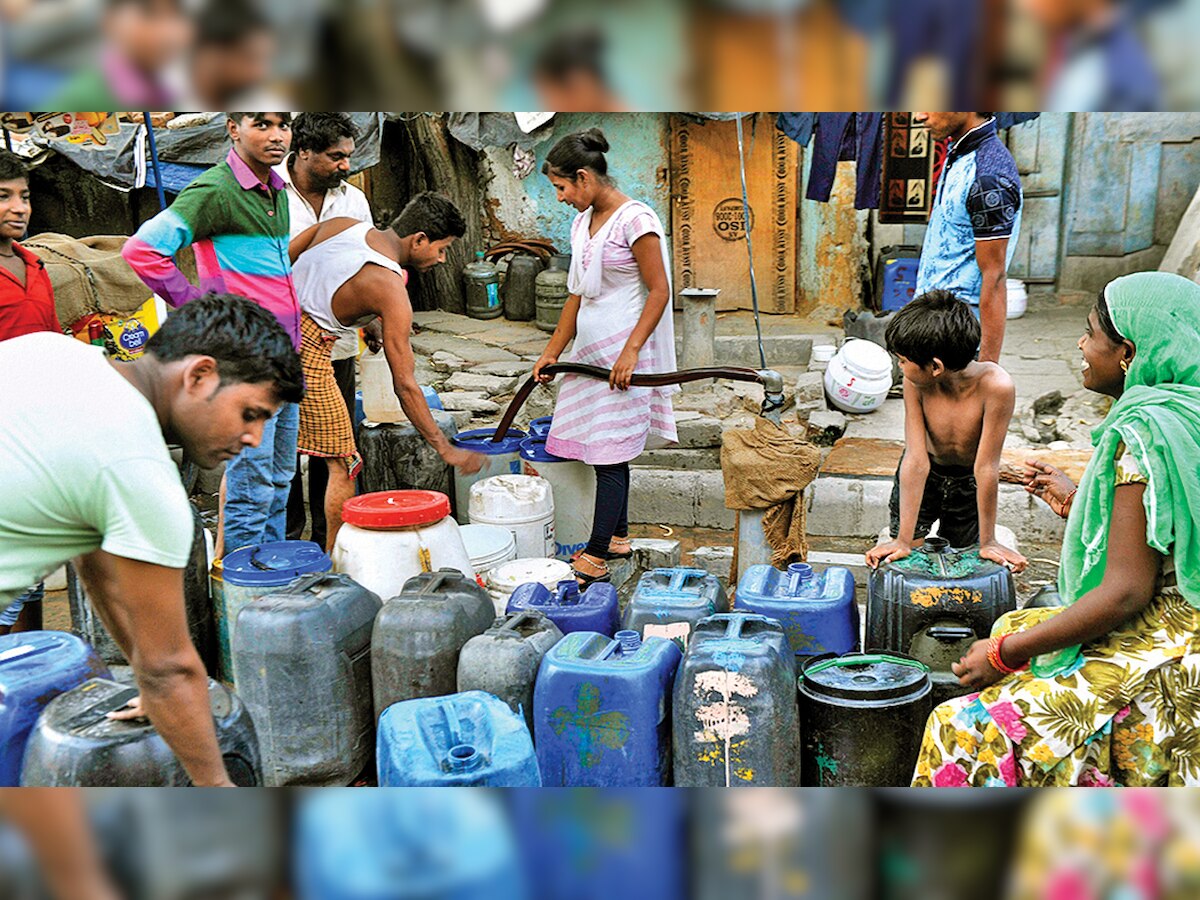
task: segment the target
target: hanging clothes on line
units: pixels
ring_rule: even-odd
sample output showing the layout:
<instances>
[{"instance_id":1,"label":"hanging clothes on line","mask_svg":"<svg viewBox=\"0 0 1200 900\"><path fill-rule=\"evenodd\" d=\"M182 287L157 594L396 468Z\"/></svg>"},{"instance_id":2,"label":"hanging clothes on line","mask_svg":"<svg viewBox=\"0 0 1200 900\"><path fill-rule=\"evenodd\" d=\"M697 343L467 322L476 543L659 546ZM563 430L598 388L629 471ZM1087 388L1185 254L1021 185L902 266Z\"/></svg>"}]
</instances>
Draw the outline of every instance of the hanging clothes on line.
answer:
<instances>
[{"instance_id":1,"label":"hanging clothes on line","mask_svg":"<svg viewBox=\"0 0 1200 900\"><path fill-rule=\"evenodd\" d=\"M879 206L881 188L883 117L881 113L860 113L816 113L811 132L813 147L806 198L822 202L828 202L836 175L837 162L849 160L856 161L857 180L855 195L855 209L873 209Z\"/></svg>"}]
</instances>

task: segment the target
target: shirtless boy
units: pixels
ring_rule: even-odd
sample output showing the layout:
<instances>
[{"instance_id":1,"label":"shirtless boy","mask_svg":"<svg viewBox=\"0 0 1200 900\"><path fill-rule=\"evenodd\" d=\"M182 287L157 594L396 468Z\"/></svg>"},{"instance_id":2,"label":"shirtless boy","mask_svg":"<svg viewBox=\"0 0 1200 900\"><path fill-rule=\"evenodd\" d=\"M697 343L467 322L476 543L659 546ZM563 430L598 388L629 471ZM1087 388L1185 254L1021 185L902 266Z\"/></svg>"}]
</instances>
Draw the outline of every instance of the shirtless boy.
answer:
<instances>
[{"instance_id":1,"label":"shirtless boy","mask_svg":"<svg viewBox=\"0 0 1200 900\"><path fill-rule=\"evenodd\" d=\"M894 314L886 332L887 349L898 356L904 377L905 448L890 499L891 539L879 544L865 555L869 567L904 558L927 536L935 520L940 521L939 534L957 549L979 544L979 556L1021 571L1028 565L1025 557L995 540L995 529L1001 452L1015 404L1015 387L1008 373L997 364L975 360L980 338L980 325L964 302L945 290L934 290L921 295Z\"/></svg>"}]
</instances>

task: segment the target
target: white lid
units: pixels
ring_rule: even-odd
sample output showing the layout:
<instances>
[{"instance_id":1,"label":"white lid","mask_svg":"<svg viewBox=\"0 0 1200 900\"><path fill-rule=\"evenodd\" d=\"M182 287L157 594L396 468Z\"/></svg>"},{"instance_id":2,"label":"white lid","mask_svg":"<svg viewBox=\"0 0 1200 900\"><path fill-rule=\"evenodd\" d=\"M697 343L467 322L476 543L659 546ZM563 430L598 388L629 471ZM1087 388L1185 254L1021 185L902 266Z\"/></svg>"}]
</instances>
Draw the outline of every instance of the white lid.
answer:
<instances>
[{"instance_id":1,"label":"white lid","mask_svg":"<svg viewBox=\"0 0 1200 900\"><path fill-rule=\"evenodd\" d=\"M860 339L848 339L839 352L843 365L854 375L860 378L871 380L891 378L892 368L891 356L886 349L871 341Z\"/></svg>"},{"instance_id":2,"label":"white lid","mask_svg":"<svg viewBox=\"0 0 1200 900\"><path fill-rule=\"evenodd\" d=\"M527 519L532 516L552 514L553 510L552 488L549 482L539 476L517 475L510 474L490 477L476 482L470 487L469 515L472 520L479 518L494 522L510 519Z\"/></svg>"},{"instance_id":3,"label":"white lid","mask_svg":"<svg viewBox=\"0 0 1200 900\"><path fill-rule=\"evenodd\" d=\"M511 549L515 551L515 539L511 531L501 526L485 524L470 524L459 526L459 531L469 558L474 563L478 560L504 555Z\"/></svg>"},{"instance_id":4,"label":"white lid","mask_svg":"<svg viewBox=\"0 0 1200 900\"><path fill-rule=\"evenodd\" d=\"M495 568L486 576L489 588L506 593L511 593L518 586L529 583L539 583L551 588L555 587L559 581L572 578L572 572L570 564L564 561L551 558L527 558L510 561Z\"/></svg>"},{"instance_id":5,"label":"white lid","mask_svg":"<svg viewBox=\"0 0 1200 900\"><path fill-rule=\"evenodd\" d=\"M816 344L812 346L811 356L811 360L818 362L827 362L831 360L838 350L834 344Z\"/></svg>"}]
</instances>

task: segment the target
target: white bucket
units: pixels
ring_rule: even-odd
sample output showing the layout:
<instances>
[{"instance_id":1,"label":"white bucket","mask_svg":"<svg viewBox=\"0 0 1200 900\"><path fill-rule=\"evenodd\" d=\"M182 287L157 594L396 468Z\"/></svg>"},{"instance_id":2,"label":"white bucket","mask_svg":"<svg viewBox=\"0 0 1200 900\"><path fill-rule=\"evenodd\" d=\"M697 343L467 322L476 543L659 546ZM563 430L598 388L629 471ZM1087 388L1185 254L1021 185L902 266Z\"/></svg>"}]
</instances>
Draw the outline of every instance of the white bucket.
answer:
<instances>
[{"instance_id":1,"label":"white bucket","mask_svg":"<svg viewBox=\"0 0 1200 900\"><path fill-rule=\"evenodd\" d=\"M510 595L522 584L539 583L553 590L560 581L573 578L571 565L561 560L546 558L531 558L529 559L518 559L501 565L492 570L486 580L486 586L494 602L497 615L504 615Z\"/></svg>"},{"instance_id":2,"label":"white bucket","mask_svg":"<svg viewBox=\"0 0 1200 900\"><path fill-rule=\"evenodd\" d=\"M837 347L833 344L814 344L811 351L810 362L829 363L837 352Z\"/></svg>"},{"instance_id":3,"label":"white bucket","mask_svg":"<svg viewBox=\"0 0 1200 900\"><path fill-rule=\"evenodd\" d=\"M1018 279L1006 279L1007 305L1006 319L1015 319L1021 317L1026 313L1028 296L1024 282Z\"/></svg>"},{"instance_id":4,"label":"white bucket","mask_svg":"<svg viewBox=\"0 0 1200 900\"><path fill-rule=\"evenodd\" d=\"M485 577L494 568L517 558L515 538L507 528L495 525L470 524L460 526L459 531L472 565L477 575Z\"/></svg>"},{"instance_id":5,"label":"white bucket","mask_svg":"<svg viewBox=\"0 0 1200 900\"><path fill-rule=\"evenodd\" d=\"M514 535L518 558L551 557L555 555L554 506L551 484L541 477L522 475L499 475L479 481L470 486L469 518L470 524L485 524L505 527Z\"/></svg>"},{"instance_id":6,"label":"white bucket","mask_svg":"<svg viewBox=\"0 0 1200 900\"><path fill-rule=\"evenodd\" d=\"M852 413L866 413L874 411L883 403L892 386L892 362L890 354L882 347L873 342L861 339L849 339L830 361L824 376L824 386L829 401L839 410Z\"/></svg>"}]
</instances>

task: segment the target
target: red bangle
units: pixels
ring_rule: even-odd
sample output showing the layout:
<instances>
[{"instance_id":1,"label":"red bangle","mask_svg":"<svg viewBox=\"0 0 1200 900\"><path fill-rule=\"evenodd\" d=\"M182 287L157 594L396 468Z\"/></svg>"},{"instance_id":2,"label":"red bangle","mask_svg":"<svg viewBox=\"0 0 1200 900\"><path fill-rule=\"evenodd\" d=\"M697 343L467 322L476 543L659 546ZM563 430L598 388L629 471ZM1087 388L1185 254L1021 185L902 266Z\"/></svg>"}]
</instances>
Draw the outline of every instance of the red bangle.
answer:
<instances>
[{"instance_id":1,"label":"red bangle","mask_svg":"<svg viewBox=\"0 0 1200 900\"><path fill-rule=\"evenodd\" d=\"M1071 491L1063 502L1061 518L1067 518L1073 499L1073 498L1078 491L1078 486Z\"/></svg>"},{"instance_id":2,"label":"red bangle","mask_svg":"<svg viewBox=\"0 0 1200 900\"><path fill-rule=\"evenodd\" d=\"M1004 663L1002 656L1002 646L1009 633L995 637L990 638L987 653L988 662L998 671L1004 674L1012 674L1026 669L1029 665L1028 661L1019 667L1013 668Z\"/></svg>"}]
</instances>

